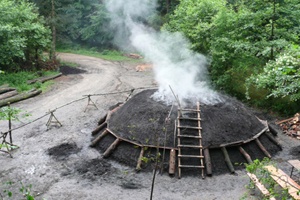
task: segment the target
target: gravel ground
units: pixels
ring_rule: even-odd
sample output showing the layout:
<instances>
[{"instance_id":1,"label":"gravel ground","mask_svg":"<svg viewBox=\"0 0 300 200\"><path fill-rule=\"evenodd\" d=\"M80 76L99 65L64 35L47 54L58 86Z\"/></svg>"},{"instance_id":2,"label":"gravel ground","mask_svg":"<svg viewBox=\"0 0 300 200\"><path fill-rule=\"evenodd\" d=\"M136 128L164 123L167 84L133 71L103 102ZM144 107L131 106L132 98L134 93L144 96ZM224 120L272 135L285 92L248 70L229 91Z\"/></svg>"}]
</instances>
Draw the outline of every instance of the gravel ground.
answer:
<instances>
[{"instance_id":1,"label":"gravel ground","mask_svg":"<svg viewBox=\"0 0 300 200\"><path fill-rule=\"evenodd\" d=\"M115 95L100 95L91 97L99 109L92 106L86 107L88 100L84 99L62 107L61 106L90 94L100 94L112 92L129 90L133 88L148 87L155 87L151 70L137 72L134 64L128 64L120 62L110 62L95 58L70 54L59 54L60 59L65 61L78 63L82 73L65 75L55 80L55 83L51 90L36 97L13 105L27 111L32 114L28 119L21 121L26 122L42 116L48 111L58 108L54 113L58 120L62 123L63 127L51 126L48 131L46 125L49 115L20 129L13 131L13 142L21 148L12 151L13 159L1 152L0 184L9 181L17 182L10 188L13 193L13 199L23 199L18 191L21 181L25 186L32 184L31 193L38 199L56 200L95 199L113 200L124 199L149 199L152 179L152 173L148 172L136 173L133 168L116 163L113 159L103 159L101 153L95 149L89 147L92 138L91 132L97 125L99 118L105 114L111 105L124 101L129 93L123 93ZM227 174L209 177L203 180L196 176L184 176L180 179L163 174L156 177L153 199L171 200L184 199L190 200L203 199L207 200L220 199L239 199L247 194L247 199L260 199L259 192L255 191L249 192L244 186L250 182L244 170L239 170L235 175ZM299 159L299 141L280 134L279 139L284 149L273 158L280 168L289 173L291 168L286 161L290 159ZM0 122L0 128L2 132L7 130L7 122ZM21 126L22 122L13 122L14 127ZM7 185L3 184L0 188L2 194Z\"/></svg>"}]
</instances>

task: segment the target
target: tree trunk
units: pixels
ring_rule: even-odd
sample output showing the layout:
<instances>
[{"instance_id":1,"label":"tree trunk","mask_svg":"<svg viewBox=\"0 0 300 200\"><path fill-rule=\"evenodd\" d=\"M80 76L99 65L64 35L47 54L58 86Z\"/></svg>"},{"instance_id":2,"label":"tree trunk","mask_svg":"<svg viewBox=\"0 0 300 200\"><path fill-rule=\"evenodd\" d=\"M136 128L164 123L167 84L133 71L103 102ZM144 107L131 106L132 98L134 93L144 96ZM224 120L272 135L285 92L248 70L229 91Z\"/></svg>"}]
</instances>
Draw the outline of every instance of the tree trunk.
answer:
<instances>
[{"instance_id":1,"label":"tree trunk","mask_svg":"<svg viewBox=\"0 0 300 200\"><path fill-rule=\"evenodd\" d=\"M274 33L275 35L274 31L275 27L275 22L276 6L276 1L274 0L273 3L273 14L271 24L271 41L274 41ZM274 48L273 43L271 47L271 52L270 59L273 60L274 58Z\"/></svg>"},{"instance_id":2,"label":"tree trunk","mask_svg":"<svg viewBox=\"0 0 300 200\"><path fill-rule=\"evenodd\" d=\"M166 0L166 9L167 15L169 13L170 7L170 0Z\"/></svg>"},{"instance_id":3,"label":"tree trunk","mask_svg":"<svg viewBox=\"0 0 300 200\"><path fill-rule=\"evenodd\" d=\"M33 97L43 92L41 91L43 90L34 90L24 93L8 98L4 99L5 100L0 100L0 107L8 105L8 103L12 103L20 101L26 99Z\"/></svg>"},{"instance_id":4,"label":"tree trunk","mask_svg":"<svg viewBox=\"0 0 300 200\"><path fill-rule=\"evenodd\" d=\"M0 94L6 93L12 91L16 90L14 89L16 88L12 88L7 86L8 87L2 86L4 87L0 87Z\"/></svg>"},{"instance_id":5,"label":"tree trunk","mask_svg":"<svg viewBox=\"0 0 300 200\"><path fill-rule=\"evenodd\" d=\"M1 100L14 96L18 94L19 93L15 90L7 92L6 93L0 94L0 100Z\"/></svg>"},{"instance_id":6,"label":"tree trunk","mask_svg":"<svg viewBox=\"0 0 300 200\"><path fill-rule=\"evenodd\" d=\"M55 20L56 22L55 17L55 4L54 0L51 0L51 23L52 37L52 41L50 53L50 58L51 60L55 60L56 58L56 31Z\"/></svg>"}]
</instances>

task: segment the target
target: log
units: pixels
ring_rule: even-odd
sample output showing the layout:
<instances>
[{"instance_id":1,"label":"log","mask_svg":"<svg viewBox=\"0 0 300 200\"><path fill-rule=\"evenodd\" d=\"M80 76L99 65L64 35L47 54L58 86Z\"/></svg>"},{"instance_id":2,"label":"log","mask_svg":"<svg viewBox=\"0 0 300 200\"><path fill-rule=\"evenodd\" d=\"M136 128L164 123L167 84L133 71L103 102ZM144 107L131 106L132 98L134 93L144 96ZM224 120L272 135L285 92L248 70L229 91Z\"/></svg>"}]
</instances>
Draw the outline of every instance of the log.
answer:
<instances>
[{"instance_id":1,"label":"log","mask_svg":"<svg viewBox=\"0 0 300 200\"><path fill-rule=\"evenodd\" d=\"M210 149L206 148L204 150L204 157L205 161L206 169L207 176L212 176L212 170L211 159L210 155L209 150Z\"/></svg>"},{"instance_id":2,"label":"log","mask_svg":"<svg viewBox=\"0 0 300 200\"><path fill-rule=\"evenodd\" d=\"M31 90L31 91L23 93L20 94L15 96L11 97L1 100L0 101L0 107L5 106L10 102L10 103L14 103L20 101L33 97L40 94L41 92L42 94L42 90Z\"/></svg>"},{"instance_id":3,"label":"log","mask_svg":"<svg viewBox=\"0 0 300 200\"><path fill-rule=\"evenodd\" d=\"M271 155L269 153L262 144L258 138L256 138L255 141L258 146L262 151L268 158L271 158Z\"/></svg>"},{"instance_id":4,"label":"log","mask_svg":"<svg viewBox=\"0 0 300 200\"><path fill-rule=\"evenodd\" d=\"M268 125L269 131L275 136L277 136L280 131L279 132L276 128L275 129L273 125L269 124Z\"/></svg>"},{"instance_id":5,"label":"log","mask_svg":"<svg viewBox=\"0 0 300 200\"><path fill-rule=\"evenodd\" d=\"M141 146L141 149L137 164L136 169L138 171L142 170L141 169L142 159L144 155L144 152L145 150L143 146Z\"/></svg>"},{"instance_id":6,"label":"log","mask_svg":"<svg viewBox=\"0 0 300 200\"><path fill-rule=\"evenodd\" d=\"M17 90L15 88L9 87L8 86L7 87L0 87L0 94L6 93L6 92L10 92L10 91ZM5 85L6 86L6 85Z\"/></svg>"},{"instance_id":7,"label":"log","mask_svg":"<svg viewBox=\"0 0 300 200\"><path fill-rule=\"evenodd\" d=\"M225 160L226 163L231 173L234 173L235 171L229 156L227 151L225 147L221 147L221 149L223 153Z\"/></svg>"},{"instance_id":8,"label":"log","mask_svg":"<svg viewBox=\"0 0 300 200\"><path fill-rule=\"evenodd\" d=\"M250 155L249 155L240 145L239 150L241 153L245 158L249 164L253 162Z\"/></svg>"},{"instance_id":9,"label":"log","mask_svg":"<svg viewBox=\"0 0 300 200\"><path fill-rule=\"evenodd\" d=\"M13 96L18 95L18 92L15 90L14 90L1 94L0 95L0 100L2 100Z\"/></svg>"},{"instance_id":10,"label":"log","mask_svg":"<svg viewBox=\"0 0 300 200\"><path fill-rule=\"evenodd\" d=\"M172 149L170 152L169 167L169 175L173 175L175 174L176 166L176 153L175 149Z\"/></svg>"},{"instance_id":11,"label":"log","mask_svg":"<svg viewBox=\"0 0 300 200\"><path fill-rule=\"evenodd\" d=\"M271 141L275 144L281 149L279 150L282 150L282 146L274 136L273 138L273 136L270 132L266 132L265 134L270 140Z\"/></svg>"},{"instance_id":12,"label":"log","mask_svg":"<svg viewBox=\"0 0 300 200\"><path fill-rule=\"evenodd\" d=\"M106 120L107 116L107 114L104 115L104 116L99 119L98 124L99 125L103 124Z\"/></svg>"},{"instance_id":13,"label":"log","mask_svg":"<svg viewBox=\"0 0 300 200\"><path fill-rule=\"evenodd\" d=\"M109 157L109 156L112 152L122 140L120 138L116 138L116 139L108 148L104 153L103 156L105 158Z\"/></svg>"},{"instance_id":14,"label":"log","mask_svg":"<svg viewBox=\"0 0 300 200\"><path fill-rule=\"evenodd\" d=\"M97 146L95 145L105 136L110 132L106 129L105 131L101 133L98 137L93 140L90 146L91 147Z\"/></svg>"},{"instance_id":15,"label":"log","mask_svg":"<svg viewBox=\"0 0 300 200\"><path fill-rule=\"evenodd\" d=\"M60 73L58 74L44 77L40 77L32 80L27 81L28 84L32 84L38 82L43 83L49 80L55 79L56 78L62 75L62 73Z\"/></svg>"},{"instance_id":16,"label":"log","mask_svg":"<svg viewBox=\"0 0 300 200\"><path fill-rule=\"evenodd\" d=\"M104 128L106 128L107 124L105 121L104 123L103 123L96 128L96 129L92 131L92 135L96 135L97 134Z\"/></svg>"}]
</instances>

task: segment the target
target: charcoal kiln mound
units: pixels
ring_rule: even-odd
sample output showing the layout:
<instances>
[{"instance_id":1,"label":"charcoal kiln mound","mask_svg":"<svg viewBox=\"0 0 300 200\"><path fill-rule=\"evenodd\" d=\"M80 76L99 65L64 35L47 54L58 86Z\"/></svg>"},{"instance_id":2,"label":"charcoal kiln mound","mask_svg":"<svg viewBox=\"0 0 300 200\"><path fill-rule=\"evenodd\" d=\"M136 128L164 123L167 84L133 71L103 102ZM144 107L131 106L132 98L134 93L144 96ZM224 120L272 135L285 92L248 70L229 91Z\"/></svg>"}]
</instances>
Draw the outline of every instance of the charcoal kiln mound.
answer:
<instances>
[{"instance_id":1,"label":"charcoal kiln mound","mask_svg":"<svg viewBox=\"0 0 300 200\"><path fill-rule=\"evenodd\" d=\"M242 167L241 163L249 162L254 159L261 159L264 157L269 157L278 151L281 147L274 136L267 131L269 131L267 122L259 120L244 104L233 98L221 94L223 101L213 105L202 104L201 102L194 104L190 103L182 107L175 105L167 105L163 102L154 101L151 97L156 90L144 90L134 96L125 103L112 107L108 114L99 120L99 126L91 133L95 136L91 145L104 151L103 156L108 157L110 156L115 159L130 166L134 166L138 169L150 167L152 162L156 157L156 147L159 147L161 167L163 169L169 168L170 153L173 148L175 152L176 167L180 176L182 167L189 174L189 168L192 174L195 168L202 170L206 169L206 175L218 174L230 171L231 172Z\"/></svg>"}]
</instances>

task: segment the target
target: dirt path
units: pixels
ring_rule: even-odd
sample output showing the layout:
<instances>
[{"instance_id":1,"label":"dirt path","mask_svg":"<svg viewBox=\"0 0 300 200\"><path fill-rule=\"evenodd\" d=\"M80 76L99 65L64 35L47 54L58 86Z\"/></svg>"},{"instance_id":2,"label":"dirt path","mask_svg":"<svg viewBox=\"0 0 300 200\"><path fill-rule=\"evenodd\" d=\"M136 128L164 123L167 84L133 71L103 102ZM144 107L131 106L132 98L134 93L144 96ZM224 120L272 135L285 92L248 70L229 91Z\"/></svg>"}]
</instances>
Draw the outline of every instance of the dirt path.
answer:
<instances>
[{"instance_id":1,"label":"dirt path","mask_svg":"<svg viewBox=\"0 0 300 200\"><path fill-rule=\"evenodd\" d=\"M91 132L96 126L98 119L105 114L109 107L125 100L128 93L123 94L104 96L97 96L91 97L99 109L99 111L90 105L85 113L84 111L87 104L87 98L56 110L55 115L63 125L62 127L52 127L47 131L46 123L49 116L43 118L25 127L13 132L14 143L21 147L13 152L14 159L1 152L0 184L9 181L21 181L26 185L32 184L32 193L39 199L56 200L60 199L64 200L83 199L91 200L96 199L112 200L125 199L149 199L152 177L152 173L135 173L134 169L123 166L109 159L103 160L99 152L89 146L91 138ZM48 110L52 110L74 100L81 99L83 95L104 93L128 90L141 87L153 87L153 76L152 71L136 72L134 65L117 62L110 62L95 58L70 54L59 54L61 60L77 63L87 72L79 75L69 75L58 78L51 91L34 98L13 105L25 110L32 114L29 120L35 119L45 114ZM166 174L157 176L154 194L154 199L172 200L181 199L193 200L200 199L210 200L215 199L240 199L246 192L245 186L249 181L244 171L238 171L236 175L230 175L214 176L203 180L198 177L171 178ZM290 147L296 147L292 150L297 153L298 141L280 135L280 140L286 148L275 159L281 167L288 170L287 159L298 157L298 153L292 154ZM16 194L19 187L18 183L13 189L15 199L22 199ZM6 122L0 122L0 130L6 130ZM0 190L1 193L6 186L2 186ZM248 199L257 199L251 195ZM15 127L21 123L14 123Z\"/></svg>"}]
</instances>

